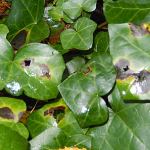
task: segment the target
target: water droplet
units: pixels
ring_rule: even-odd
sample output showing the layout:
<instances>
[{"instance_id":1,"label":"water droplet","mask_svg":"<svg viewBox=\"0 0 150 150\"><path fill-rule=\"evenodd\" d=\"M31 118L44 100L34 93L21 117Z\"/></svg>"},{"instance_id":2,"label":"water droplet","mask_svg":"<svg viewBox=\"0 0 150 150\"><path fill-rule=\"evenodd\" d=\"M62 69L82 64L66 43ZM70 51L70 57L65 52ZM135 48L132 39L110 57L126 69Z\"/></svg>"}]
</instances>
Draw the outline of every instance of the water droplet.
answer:
<instances>
[{"instance_id":1,"label":"water droplet","mask_svg":"<svg viewBox=\"0 0 150 150\"><path fill-rule=\"evenodd\" d=\"M22 89L21 85L17 82L13 81L14 82L11 82L6 85L6 89L10 94L17 95L17 96L21 94L22 93Z\"/></svg>"}]
</instances>

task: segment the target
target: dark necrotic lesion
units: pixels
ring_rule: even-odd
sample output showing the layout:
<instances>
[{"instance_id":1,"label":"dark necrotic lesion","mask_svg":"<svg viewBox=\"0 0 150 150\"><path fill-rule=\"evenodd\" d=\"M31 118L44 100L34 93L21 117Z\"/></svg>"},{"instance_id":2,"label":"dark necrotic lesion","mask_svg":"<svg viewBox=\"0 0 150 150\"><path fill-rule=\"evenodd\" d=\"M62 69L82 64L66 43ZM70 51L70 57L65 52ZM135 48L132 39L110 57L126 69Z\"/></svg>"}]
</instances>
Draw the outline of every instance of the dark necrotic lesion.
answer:
<instances>
[{"instance_id":1,"label":"dark necrotic lesion","mask_svg":"<svg viewBox=\"0 0 150 150\"><path fill-rule=\"evenodd\" d=\"M135 37L142 36L148 34L150 34L149 30L148 29L147 27L146 29L144 25L139 26L134 24L132 24L130 22L129 26L132 33Z\"/></svg>"},{"instance_id":2,"label":"dark necrotic lesion","mask_svg":"<svg viewBox=\"0 0 150 150\"><path fill-rule=\"evenodd\" d=\"M6 107L2 107L1 109L0 107L0 117L6 119L15 119L15 116L10 108Z\"/></svg>"},{"instance_id":3,"label":"dark necrotic lesion","mask_svg":"<svg viewBox=\"0 0 150 150\"><path fill-rule=\"evenodd\" d=\"M130 68L130 64L128 60L124 59L120 59L116 64L115 66L117 71L117 78L120 79L124 79L130 76L134 73Z\"/></svg>"},{"instance_id":4,"label":"dark necrotic lesion","mask_svg":"<svg viewBox=\"0 0 150 150\"><path fill-rule=\"evenodd\" d=\"M133 87L136 93L141 94L148 93L150 90L150 72L146 71L147 70L142 70L138 72L134 72L134 71L130 69L130 64L128 60L124 59L120 59L116 64L115 66L117 71L117 79L123 80L131 76L132 78L133 76L134 81L131 85L131 87Z\"/></svg>"},{"instance_id":5,"label":"dark necrotic lesion","mask_svg":"<svg viewBox=\"0 0 150 150\"><path fill-rule=\"evenodd\" d=\"M45 112L44 110L44 116L48 116L49 115L55 118L58 123L64 116L65 114L65 107L63 106L59 106L57 107L53 107L49 109L48 108Z\"/></svg>"}]
</instances>

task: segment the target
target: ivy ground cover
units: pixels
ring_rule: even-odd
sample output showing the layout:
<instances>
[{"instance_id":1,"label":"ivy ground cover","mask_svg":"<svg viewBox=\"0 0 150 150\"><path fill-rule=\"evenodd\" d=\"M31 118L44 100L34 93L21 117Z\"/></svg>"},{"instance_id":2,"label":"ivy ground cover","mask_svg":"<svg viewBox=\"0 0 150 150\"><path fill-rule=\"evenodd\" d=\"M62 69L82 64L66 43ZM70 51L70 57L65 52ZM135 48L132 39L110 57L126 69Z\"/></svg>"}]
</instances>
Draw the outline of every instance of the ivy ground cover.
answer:
<instances>
[{"instance_id":1,"label":"ivy ground cover","mask_svg":"<svg viewBox=\"0 0 150 150\"><path fill-rule=\"evenodd\" d=\"M0 0L0 150L150 150L150 144L149 140L150 134L150 39L150 0L44 0Z\"/></svg>"}]
</instances>

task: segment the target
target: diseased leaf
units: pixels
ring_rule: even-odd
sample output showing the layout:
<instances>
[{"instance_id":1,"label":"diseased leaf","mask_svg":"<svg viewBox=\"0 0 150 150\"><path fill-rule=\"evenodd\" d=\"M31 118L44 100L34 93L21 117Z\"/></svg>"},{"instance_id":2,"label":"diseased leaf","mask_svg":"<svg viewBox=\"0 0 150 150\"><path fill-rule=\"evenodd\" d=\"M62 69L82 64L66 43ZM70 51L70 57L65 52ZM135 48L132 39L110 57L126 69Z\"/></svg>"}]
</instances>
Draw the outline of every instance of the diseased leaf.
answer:
<instances>
[{"instance_id":1,"label":"diseased leaf","mask_svg":"<svg viewBox=\"0 0 150 150\"><path fill-rule=\"evenodd\" d=\"M61 81L62 75L65 68L63 59L61 55L54 49L48 45L44 44L37 43L33 43L26 45L25 45L17 52L16 56L14 56L13 51L10 45L6 39L4 34L3 31L1 35L0 46L1 44L0 61L1 61L0 66L2 68L0 72L0 87L1 91L5 87L6 91L13 95L17 96L21 95L23 91L27 96L41 100L45 100L49 99L54 98L57 96L58 92L57 86ZM3 29L2 31L7 29L4 25L1 25ZM6 33L8 32L7 30Z\"/></svg>"},{"instance_id":2,"label":"diseased leaf","mask_svg":"<svg viewBox=\"0 0 150 150\"><path fill-rule=\"evenodd\" d=\"M71 49L73 48L81 50L87 50L91 48L92 47L93 39L93 32L95 31L96 27L96 23L89 19L85 17L81 17L83 18L79 18L76 22L74 26L74 29L68 29L62 32L60 38L61 38L61 42L64 49Z\"/></svg>"},{"instance_id":3,"label":"diseased leaf","mask_svg":"<svg viewBox=\"0 0 150 150\"><path fill-rule=\"evenodd\" d=\"M19 122L23 114L26 110L26 106L24 102L21 100L12 98L4 97L0 97L0 126L1 124L11 128L13 130L17 132L25 138L27 139L29 135L28 131L25 126L21 123Z\"/></svg>"},{"instance_id":4,"label":"diseased leaf","mask_svg":"<svg viewBox=\"0 0 150 150\"><path fill-rule=\"evenodd\" d=\"M128 23L125 24L109 25L110 43L110 51L113 58L113 62L116 67L117 71L117 84L122 96L124 100L144 100L149 99L150 93L150 72L149 74L150 68L150 34L148 30L143 26L136 26L132 24L126 24Z\"/></svg>"},{"instance_id":5,"label":"diseased leaf","mask_svg":"<svg viewBox=\"0 0 150 150\"><path fill-rule=\"evenodd\" d=\"M64 101L58 101L58 102L50 104L45 105L45 106L38 110L34 112L29 116L27 124L29 130L32 137L32 138L36 136L48 128L53 127L57 127L59 122L64 116L66 112L66 107L64 103L62 102Z\"/></svg>"},{"instance_id":6,"label":"diseased leaf","mask_svg":"<svg viewBox=\"0 0 150 150\"><path fill-rule=\"evenodd\" d=\"M0 97L0 121L7 121L5 120L11 121L18 122L22 115L26 110L26 106L24 102L22 100L14 99L15 98Z\"/></svg>"},{"instance_id":7,"label":"diseased leaf","mask_svg":"<svg viewBox=\"0 0 150 150\"><path fill-rule=\"evenodd\" d=\"M12 40L20 31L25 30L27 31L27 42L34 41L38 42L42 40L47 37L48 37L49 33L49 30L47 25L43 22L44 4L44 0L28 0L30 1L22 0L16 0L12 2L12 4L11 11L7 20L7 25L10 31L8 38L9 38L11 42ZM37 32L34 31L38 29L38 32L36 31ZM33 36L34 33L34 38Z\"/></svg>"}]
</instances>

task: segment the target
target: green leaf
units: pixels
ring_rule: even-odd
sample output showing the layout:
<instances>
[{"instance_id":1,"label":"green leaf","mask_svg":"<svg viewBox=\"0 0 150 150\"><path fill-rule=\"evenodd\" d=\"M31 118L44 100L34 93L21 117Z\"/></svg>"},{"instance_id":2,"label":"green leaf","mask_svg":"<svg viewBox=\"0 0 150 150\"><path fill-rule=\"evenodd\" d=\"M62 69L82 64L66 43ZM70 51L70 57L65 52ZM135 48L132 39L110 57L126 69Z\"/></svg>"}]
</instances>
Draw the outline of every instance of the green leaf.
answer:
<instances>
[{"instance_id":1,"label":"green leaf","mask_svg":"<svg viewBox=\"0 0 150 150\"><path fill-rule=\"evenodd\" d=\"M144 27L146 24L141 26L137 26L133 24L126 24L128 23L124 24L109 25L110 43L110 52L113 58L113 62L117 69L117 82L118 88L124 100L144 100L149 99L150 95L150 72L149 74L150 68L150 39L150 35L148 29Z\"/></svg>"},{"instance_id":2,"label":"green leaf","mask_svg":"<svg viewBox=\"0 0 150 150\"><path fill-rule=\"evenodd\" d=\"M110 110L110 116L109 121L105 125L93 128L90 129L89 133L92 137L92 148L90 149L97 150L110 150L114 149L114 150L118 149L125 150L140 150L142 149L149 150L150 148L149 138L150 134L149 126L150 122L150 114L148 113L150 110L150 104L129 104L131 105L126 105L124 108L117 112L111 112Z\"/></svg>"},{"instance_id":3,"label":"green leaf","mask_svg":"<svg viewBox=\"0 0 150 150\"><path fill-rule=\"evenodd\" d=\"M48 25L45 21L40 21L37 25L33 26L30 30L30 34L29 31L26 39L27 44L28 43L35 42L42 42L40 41L48 37L50 32L49 30L49 26Z\"/></svg>"},{"instance_id":4,"label":"green leaf","mask_svg":"<svg viewBox=\"0 0 150 150\"><path fill-rule=\"evenodd\" d=\"M105 53L109 52L109 36L107 32L99 32L96 36L94 40L94 51L101 53Z\"/></svg>"},{"instance_id":5,"label":"green leaf","mask_svg":"<svg viewBox=\"0 0 150 150\"><path fill-rule=\"evenodd\" d=\"M78 134L76 135L74 135L69 138L65 146L70 147L74 146L74 145L79 148L85 148L90 150L91 148L91 137L86 135Z\"/></svg>"},{"instance_id":6,"label":"green leaf","mask_svg":"<svg viewBox=\"0 0 150 150\"><path fill-rule=\"evenodd\" d=\"M61 42L64 49L70 49L75 48L81 50L87 50L91 48L92 47L93 39L93 32L95 31L96 27L96 23L89 19L85 17L81 17L83 18L78 19L75 24L74 27L74 29L68 29L62 32L60 38L61 38Z\"/></svg>"},{"instance_id":7,"label":"green leaf","mask_svg":"<svg viewBox=\"0 0 150 150\"><path fill-rule=\"evenodd\" d=\"M59 122L64 116L66 110L66 106L63 102L62 100L60 101L59 101L55 103L48 104L34 112L29 116L27 123L28 128L32 137L35 137L36 136L48 128L53 127L57 127ZM61 115L63 116L60 116Z\"/></svg>"},{"instance_id":8,"label":"green leaf","mask_svg":"<svg viewBox=\"0 0 150 150\"><path fill-rule=\"evenodd\" d=\"M28 33L27 36L27 42L34 41L38 42L46 38L49 34L49 30L47 25L42 25L44 26L41 25L46 23L40 23L43 22L44 4L44 0L29 0L28 2L25 0L14 0L12 3L12 5L10 13L7 20L7 25L10 31L8 37L10 40L11 41L20 31L24 30ZM39 38L35 39L37 38L32 39L33 35L33 32L35 36ZM38 29L38 33L37 30L35 33L35 29ZM42 28L40 27L42 26Z\"/></svg>"},{"instance_id":9,"label":"green leaf","mask_svg":"<svg viewBox=\"0 0 150 150\"><path fill-rule=\"evenodd\" d=\"M80 16L82 11L84 10L88 12L91 12L95 10L96 8L96 0L79 0L73 1L75 0L70 0L64 3L63 4L63 10L71 19L75 19Z\"/></svg>"},{"instance_id":10,"label":"green leaf","mask_svg":"<svg viewBox=\"0 0 150 150\"><path fill-rule=\"evenodd\" d=\"M81 70L81 69L85 64L85 59L81 57L76 57L74 58L70 61L66 63L67 68L70 74L71 74L77 71Z\"/></svg>"},{"instance_id":11,"label":"green leaf","mask_svg":"<svg viewBox=\"0 0 150 150\"><path fill-rule=\"evenodd\" d=\"M69 137L73 136L74 135L80 134L81 136L81 134L84 135L87 130L88 129L82 129L79 125L72 112L68 110L65 112L65 114L64 118L62 118L58 124L59 128L61 128L65 134Z\"/></svg>"},{"instance_id":12,"label":"green leaf","mask_svg":"<svg viewBox=\"0 0 150 150\"><path fill-rule=\"evenodd\" d=\"M69 108L72 110L76 117L79 123L82 127L88 127L94 125L98 125L103 123L107 120L108 116L107 107L105 103L102 98L98 97L104 95L110 91L114 84L116 75L115 74L115 70L112 64L112 62L110 56L105 54L101 56L96 53L83 70L83 72L79 72L75 73L69 77L62 83L59 86L59 90ZM92 117L95 116L94 118Z\"/></svg>"},{"instance_id":13,"label":"green leaf","mask_svg":"<svg viewBox=\"0 0 150 150\"><path fill-rule=\"evenodd\" d=\"M64 16L64 14L62 9L63 8L59 6L57 7L53 7L49 10L48 14L50 18L51 17L54 21L61 21L61 20Z\"/></svg>"},{"instance_id":14,"label":"green leaf","mask_svg":"<svg viewBox=\"0 0 150 150\"><path fill-rule=\"evenodd\" d=\"M121 108L122 110L125 105L124 101L122 100L121 95L119 91L117 86L116 85L112 92L108 97L108 100L112 109L112 110L116 112L121 110Z\"/></svg>"},{"instance_id":15,"label":"green leaf","mask_svg":"<svg viewBox=\"0 0 150 150\"><path fill-rule=\"evenodd\" d=\"M0 121L0 125L3 125L10 128L14 131L15 131L20 134L20 135L26 139L28 139L29 135L29 133L27 129L23 123L17 122L19 123L4 121Z\"/></svg>"},{"instance_id":16,"label":"green leaf","mask_svg":"<svg viewBox=\"0 0 150 150\"><path fill-rule=\"evenodd\" d=\"M104 3L104 11L106 18L106 20L110 23L121 23L130 22L134 22L138 23L142 21L148 21L149 23L150 11L150 4L149 0L146 0L145 3L141 0L137 1L127 1L120 0L122 1L113 1L109 2L109 1Z\"/></svg>"},{"instance_id":17,"label":"green leaf","mask_svg":"<svg viewBox=\"0 0 150 150\"><path fill-rule=\"evenodd\" d=\"M17 52L16 56L14 56L13 51L10 45L3 35L3 33L2 32L2 36L0 32L1 37L0 44L2 50L0 53L0 67L2 68L0 72L0 90L4 89L5 87L6 91L13 95L17 96L21 95L23 91L27 96L41 100L45 100L49 99L54 98L57 96L58 92L57 86L61 81L62 75L65 68L64 63L62 56L58 52L48 45L44 44L37 43L33 43L26 45L25 45ZM6 27L3 25L4 30Z\"/></svg>"},{"instance_id":18,"label":"green leaf","mask_svg":"<svg viewBox=\"0 0 150 150\"><path fill-rule=\"evenodd\" d=\"M31 145L30 149L33 150L40 150L55 149L63 148L66 140L66 136L61 129L60 129L56 127L51 127L53 128L50 128L46 130L39 135L35 137L35 138L30 141L30 145Z\"/></svg>"},{"instance_id":19,"label":"green leaf","mask_svg":"<svg viewBox=\"0 0 150 150\"><path fill-rule=\"evenodd\" d=\"M0 149L11 150L9 149L14 150L28 150L29 148L29 146L28 141L16 132L14 131L10 128L3 125L0 125Z\"/></svg>"}]
</instances>

